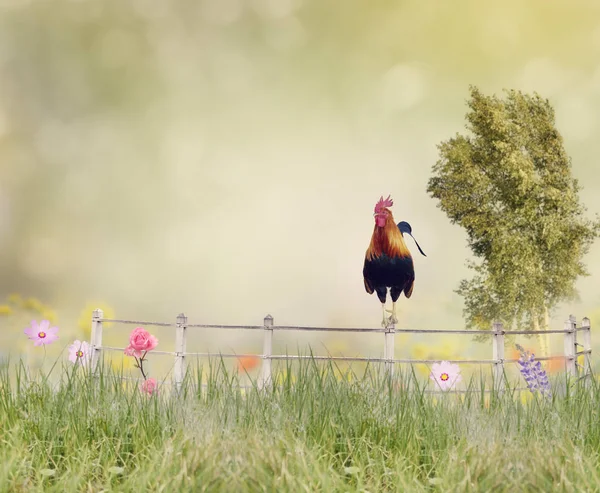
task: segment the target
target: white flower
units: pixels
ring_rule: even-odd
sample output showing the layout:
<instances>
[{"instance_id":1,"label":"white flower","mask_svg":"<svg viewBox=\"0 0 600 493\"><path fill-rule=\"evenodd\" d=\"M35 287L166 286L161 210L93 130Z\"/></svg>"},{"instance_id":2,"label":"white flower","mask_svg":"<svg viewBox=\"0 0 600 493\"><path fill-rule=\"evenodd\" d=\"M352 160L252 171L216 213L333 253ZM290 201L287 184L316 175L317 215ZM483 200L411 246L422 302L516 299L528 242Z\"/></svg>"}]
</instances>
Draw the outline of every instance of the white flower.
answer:
<instances>
[{"instance_id":1,"label":"white flower","mask_svg":"<svg viewBox=\"0 0 600 493\"><path fill-rule=\"evenodd\" d=\"M433 364L430 376L431 380L435 381L441 390L447 390L452 388L457 383L461 381L460 369L458 364L453 364L443 360L442 362Z\"/></svg>"},{"instance_id":2,"label":"white flower","mask_svg":"<svg viewBox=\"0 0 600 493\"><path fill-rule=\"evenodd\" d=\"M90 347L88 343L84 341L75 340L69 347L69 360L75 364L78 360L83 366L87 366L91 359L91 354Z\"/></svg>"}]
</instances>

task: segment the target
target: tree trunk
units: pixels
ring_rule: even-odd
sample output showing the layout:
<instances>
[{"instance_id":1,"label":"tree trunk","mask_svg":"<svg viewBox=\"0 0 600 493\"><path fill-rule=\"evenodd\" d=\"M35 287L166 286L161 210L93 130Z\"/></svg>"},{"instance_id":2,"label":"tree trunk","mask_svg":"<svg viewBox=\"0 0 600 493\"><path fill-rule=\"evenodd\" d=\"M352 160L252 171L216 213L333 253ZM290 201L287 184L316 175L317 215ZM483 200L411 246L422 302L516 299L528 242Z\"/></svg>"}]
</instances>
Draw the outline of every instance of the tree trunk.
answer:
<instances>
[{"instance_id":1,"label":"tree trunk","mask_svg":"<svg viewBox=\"0 0 600 493\"><path fill-rule=\"evenodd\" d=\"M543 330L549 330L549 312L548 307L545 303L544 305L544 309L543 318L544 316L543 325ZM550 343L550 339L549 334L545 334L546 346L546 348L548 352L549 353L544 356L549 356Z\"/></svg>"},{"instance_id":2,"label":"tree trunk","mask_svg":"<svg viewBox=\"0 0 600 493\"><path fill-rule=\"evenodd\" d=\"M540 349L539 357L548 357L548 347L549 349L547 334L537 334L537 337ZM533 327L534 331L538 331L542 329L540 329L540 320L537 311L532 311L532 315Z\"/></svg>"}]
</instances>

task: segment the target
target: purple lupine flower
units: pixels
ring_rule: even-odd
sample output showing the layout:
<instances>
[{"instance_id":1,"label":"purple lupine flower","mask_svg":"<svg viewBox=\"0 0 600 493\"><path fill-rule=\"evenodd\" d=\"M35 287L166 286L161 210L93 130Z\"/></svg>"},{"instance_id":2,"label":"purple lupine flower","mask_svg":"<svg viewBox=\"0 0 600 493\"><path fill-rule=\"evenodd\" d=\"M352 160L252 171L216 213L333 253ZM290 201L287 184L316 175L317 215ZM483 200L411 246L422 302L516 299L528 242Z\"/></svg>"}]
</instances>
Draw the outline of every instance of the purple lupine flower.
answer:
<instances>
[{"instance_id":1,"label":"purple lupine flower","mask_svg":"<svg viewBox=\"0 0 600 493\"><path fill-rule=\"evenodd\" d=\"M540 361L535 360L534 354L529 351L527 351L520 345L516 344L516 348L521 353L518 362L520 366L520 371L524 378L530 391L534 394L537 390L544 396L551 399L551 389L546 372L542 367Z\"/></svg>"}]
</instances>

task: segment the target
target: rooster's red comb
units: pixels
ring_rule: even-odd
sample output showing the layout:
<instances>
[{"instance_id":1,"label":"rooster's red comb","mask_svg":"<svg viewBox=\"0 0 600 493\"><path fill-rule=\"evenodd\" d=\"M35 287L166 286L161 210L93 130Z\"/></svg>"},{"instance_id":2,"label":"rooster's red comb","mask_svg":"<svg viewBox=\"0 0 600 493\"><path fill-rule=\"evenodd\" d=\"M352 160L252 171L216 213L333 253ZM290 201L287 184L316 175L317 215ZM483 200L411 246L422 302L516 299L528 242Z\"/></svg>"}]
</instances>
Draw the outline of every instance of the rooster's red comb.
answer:
<instances>
[{"instance_id":1,"label":"rooster's red comb","mask_svg":"<svg viewBox=\"0 0 600 493\"><path fill-rule=\"evenodd\" d=\"M383 211L386 207L389 207L393 206L393 200L391 199L391 195L389 195L387 199L384 200L382 195L380 198L375 207L375 213L379 213Z\"/></svg>"}]
</instances>

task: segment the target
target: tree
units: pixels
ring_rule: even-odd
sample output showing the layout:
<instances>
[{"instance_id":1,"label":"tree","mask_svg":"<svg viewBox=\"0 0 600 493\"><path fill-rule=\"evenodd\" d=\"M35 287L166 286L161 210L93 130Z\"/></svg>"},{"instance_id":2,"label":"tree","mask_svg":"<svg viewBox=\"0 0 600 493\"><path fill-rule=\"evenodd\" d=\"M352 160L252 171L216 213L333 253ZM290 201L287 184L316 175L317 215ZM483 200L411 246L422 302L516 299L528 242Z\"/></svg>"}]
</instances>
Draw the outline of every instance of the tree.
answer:
<instances>
[{"instance_id":1,"label":"tree","mask_svg":"<svg viewBox=\"0 0 600 493\"><path fill-rule=\"evenodd\" d=\"M466 229L469 245L479 262L468 262L469 268L475 271L473 279L461 281L456 292L465 298L464 314L468 328L489 329L493 320L504 322L506 329L531 327L535 330L548 327L550 311L559 303L576 297L575 281L580 276L589 275L581 260L600 231L600 221L586 219L578 195L580 186L571 173L571 162L564 148L562 138L555 126L554 110L547 99L513 90L506 91L506 99L484 95L475 87L470 87L471 98L468 102L467 127L471 135L458 135L438 145L440 158L434 166L427 190L451 220ZM548 354L548 338L538 334L542 355Z\"/></svg>"}]
</instances>

